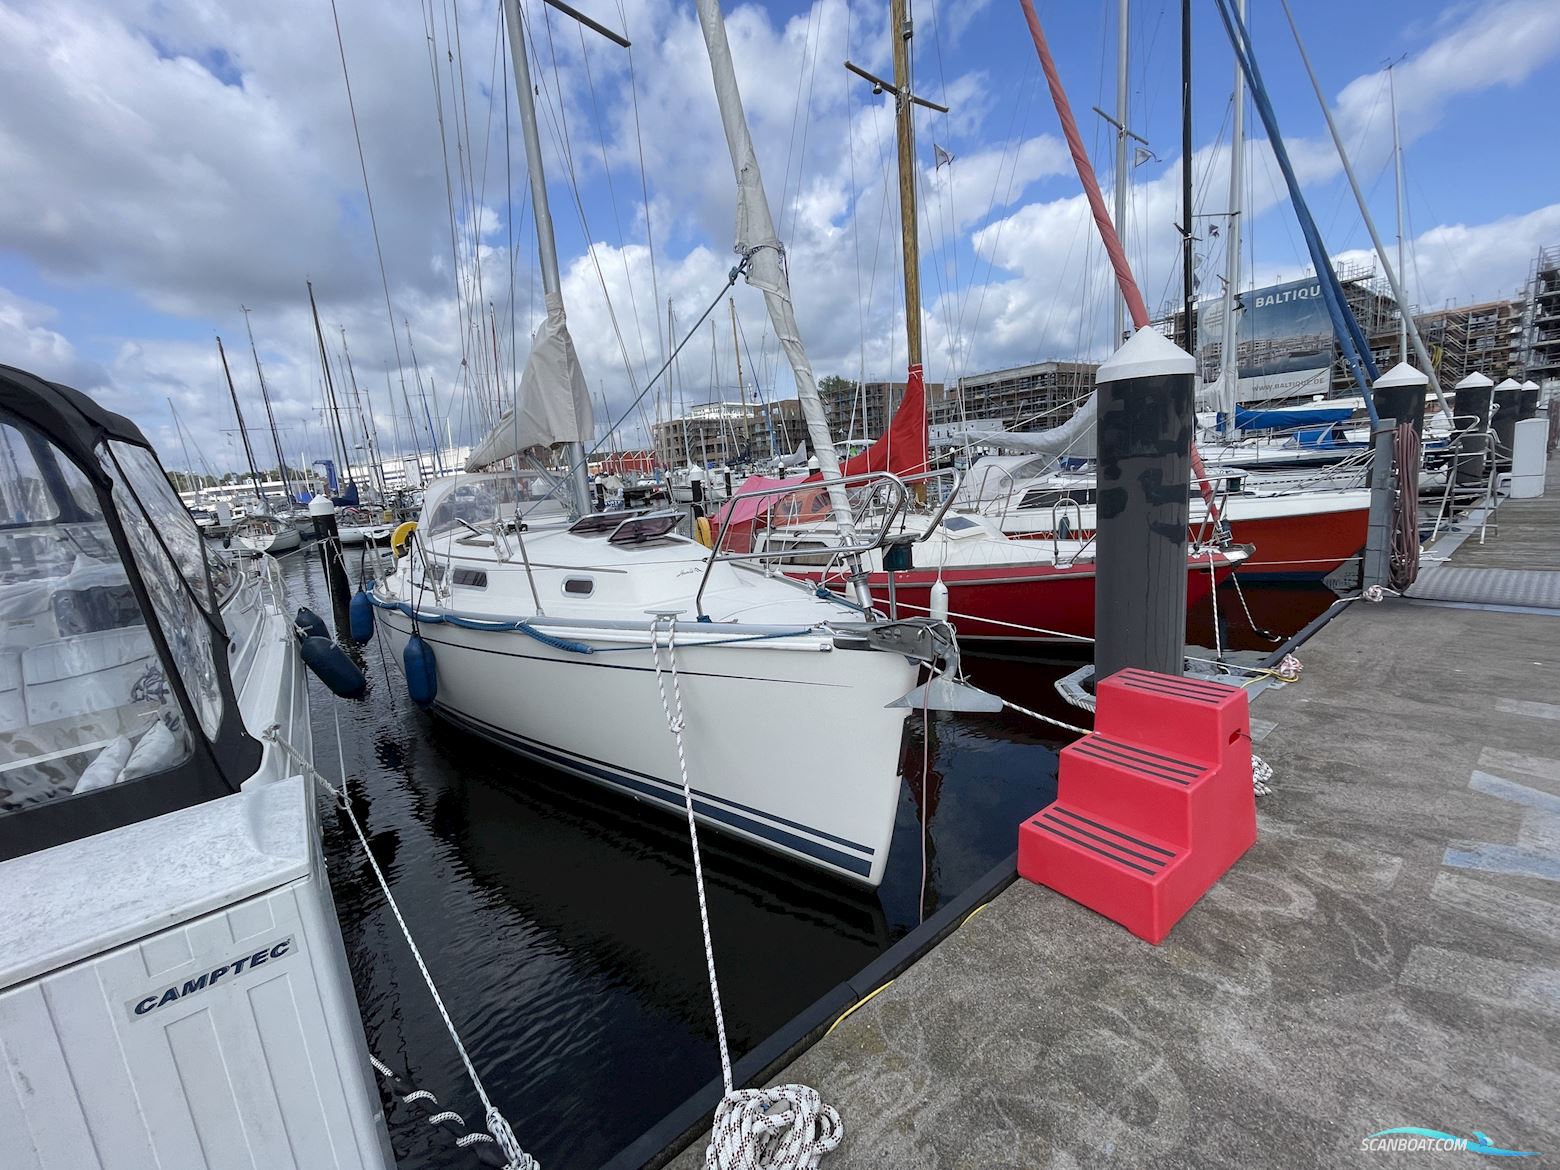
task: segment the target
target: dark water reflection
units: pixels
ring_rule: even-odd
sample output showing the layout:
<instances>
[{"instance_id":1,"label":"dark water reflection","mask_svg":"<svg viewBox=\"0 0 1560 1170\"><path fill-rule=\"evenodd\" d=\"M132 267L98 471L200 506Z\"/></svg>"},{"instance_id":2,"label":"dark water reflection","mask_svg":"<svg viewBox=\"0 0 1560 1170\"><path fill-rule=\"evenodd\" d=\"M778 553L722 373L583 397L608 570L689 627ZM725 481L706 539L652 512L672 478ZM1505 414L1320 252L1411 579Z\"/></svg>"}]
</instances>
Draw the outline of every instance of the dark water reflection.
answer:
<instances>
[{"instance_id":1,"label":"dark water reflection","mask_svg":"<svg viewBox=\"0 0 1560 1170\"><path fill-rule=\"evenodd\" d=\"M326 774L337 773L337 742L353 787L354 806L485 1083L527 1149L549 1167L596 1167L719 1073L686 833L679 820L530 763L436 721L408 703L396 668L372 645L363 653L371 690L361 703L337 701L315 684L316 756ZM706 834L701 838L728 1030L735 1057L746 1051L883 950L1015 849L1017 824L1054 795L1057 750L1072 736L1014 713L986 716L915 715L906 736L903 787L888 873L879 892L865 895ZM404 943L344 820L326 815L326 842L337 906L370 1047L375 1054L478 1125L479 1105ZM1087 717L1056 698L1052 681L1086 659L1025 654L968 660L977 684L1070 724ZM441 1131L402 1122L391 1133L403 1170L467 1164ZM1295 629L1331 597L1324 590L1274 598L1246 590L1259 623L1286 622ZM316 558L309 547L284 559L292 600L328 614ZM798 748L797 767L828 767ZM920 809L928 812L923 854Z\"/></svg>"}]
</instances>

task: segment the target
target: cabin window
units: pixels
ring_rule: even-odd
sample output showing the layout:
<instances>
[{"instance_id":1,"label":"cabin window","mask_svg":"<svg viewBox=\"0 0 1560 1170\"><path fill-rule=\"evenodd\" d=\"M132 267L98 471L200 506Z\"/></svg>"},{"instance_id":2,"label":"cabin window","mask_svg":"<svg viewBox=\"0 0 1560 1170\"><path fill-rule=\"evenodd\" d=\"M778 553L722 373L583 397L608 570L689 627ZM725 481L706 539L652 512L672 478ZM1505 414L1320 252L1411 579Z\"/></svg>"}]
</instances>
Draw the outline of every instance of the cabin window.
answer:
<instances>
[{"instance_id":1,"label":"cabin window","mask_svg":"<svg viewBox=\"0 0 1560 1170\"><path fill-rule=\"evenodd\" d=\"M608 538L609 543L616 545L634 545L665 538L674 532L683 519L682 513L673 511L651 513L625 520L616 527Z\"/></svg>"},{"instance_id":2,"label":"cabin window","mask_svg":"<svg viewBox=\"0 0 1560 1170\"><path fill-rule=\"evenodd\" d=\"M192 741L92 485L76 465L29 425L19 421L0 423L0 816L98 788L165 771L190 757Z\"/></svg>"},{"instance_id":3,"label":"cabin window","mask_svg":"<svg viewBox=\"0 0 1560 1170\"><path fill-rule=\"evenodd\" d=\"M205 572L204 552L195 523L179 501L149 450L114 440L100 457L113 482L113 499L150 598L199 721L207 736L215 738L222 719L222 698L212 646L212 618L204 610L209 603L210 591Z\"/></svg>"},{"instance_id":4,"label":"cabin window","mask_svg":"<svg viewBox=\"0 0 1560 1170\"><path fill-rule=\"evenodd\" d=\"M594 579L586 577L569 577L563 581L563 590L565 594L577 597L590 597L594 591Z\"/></svg>"},{"instance_id":5,"label":"cabin window","mask_svg":"<svg viewBox=\"0 0 1560 1170\"><path fill-rule=\"evenodd\" d=\"M459 567L454 569L452 576L453 584L477 588L486 588L488 581L487 572L468 568Z\"/></svg>"}]
</instances>

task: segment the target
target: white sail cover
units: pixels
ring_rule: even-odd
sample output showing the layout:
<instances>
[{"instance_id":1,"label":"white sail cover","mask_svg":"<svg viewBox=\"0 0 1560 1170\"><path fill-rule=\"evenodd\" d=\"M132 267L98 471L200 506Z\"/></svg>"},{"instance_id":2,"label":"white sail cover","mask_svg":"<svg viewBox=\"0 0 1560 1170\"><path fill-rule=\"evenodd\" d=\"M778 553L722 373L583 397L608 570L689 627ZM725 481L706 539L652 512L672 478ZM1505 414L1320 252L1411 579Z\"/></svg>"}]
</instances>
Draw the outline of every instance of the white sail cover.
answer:
<instances>
[{"instance_id":1,"label":"white sail cover","mask_svg":"<svg viewBox=\"0 0 1560 1170\"><path fill-rule=\"evenodd\" d=\"M475 447L464 468L470 473L531 449L571 442L588 442L593 435L594 419L590 395L568 327L561 296L546 295L546 318L536 334L518 390L516 402Z\"/></svg>"},{"instance_id":2,"label":"white sail cover","mask_svg":"<svg viewBox=\"0 0 1560 1170\"><path fill-rule=\"evenodd\" d=\"M1092 393L1066 422L1057 427L1042 431L1030 432L997 431L973 433L962 437L969 444L1001 447L1009 451L1040 455L1044 454L1056 457L1095 458L1095 428L1097 395Z\"/></svg>"},{"instance_id":3,"label":"white sail cover","mask_svg":"<svg viewBox=\"0 0 1560 1170\"><path fill-rule=\"evenodd\" d=\"M776 231L746 120L718 0L698 0L698 10L710 61L717 100L738 187L735 250L748 260L747 283L763 291L775 335L791 366L807 429L841 534L849 541L855 529L846 489L839 484L839 462L813 372L797 324L781 247Z\"/></svg>"}]
</instances>

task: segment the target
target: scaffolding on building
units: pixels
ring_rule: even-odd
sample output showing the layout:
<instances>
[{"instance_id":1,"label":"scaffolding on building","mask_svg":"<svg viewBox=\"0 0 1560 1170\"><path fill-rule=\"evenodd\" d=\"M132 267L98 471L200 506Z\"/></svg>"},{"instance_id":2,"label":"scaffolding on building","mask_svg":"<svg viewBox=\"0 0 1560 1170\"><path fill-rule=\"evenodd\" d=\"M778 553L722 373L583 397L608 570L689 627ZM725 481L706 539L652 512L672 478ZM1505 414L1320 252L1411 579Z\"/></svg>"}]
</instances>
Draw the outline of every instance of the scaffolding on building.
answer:
<instances>
[{"instance_id":1,"label":"scaffolding on building","mask_svg":"<svg viewBox=\"0 0 1560 1170\"><path fill-rule=\"evenodd\" d=\"M1067 420L1093 390L1098 363L1051 361L961 377L951 394L931 400L930 421L933 426L962 423L965 419L1000 420L1004 430L1046 429Z\"/></svg>"},{"instance_id":2,"label":"scaffolding on building","mask_svg":"<svg viewBox=\"0 0 1560 1170\"><path fill-rule=\"evenodd\" d=\"M1560 247L1540 248L1531 270L1528 291L1528 307L1524 353L1526 377L1543 385L1560 380Z\"/></svg>"}]
</instances>

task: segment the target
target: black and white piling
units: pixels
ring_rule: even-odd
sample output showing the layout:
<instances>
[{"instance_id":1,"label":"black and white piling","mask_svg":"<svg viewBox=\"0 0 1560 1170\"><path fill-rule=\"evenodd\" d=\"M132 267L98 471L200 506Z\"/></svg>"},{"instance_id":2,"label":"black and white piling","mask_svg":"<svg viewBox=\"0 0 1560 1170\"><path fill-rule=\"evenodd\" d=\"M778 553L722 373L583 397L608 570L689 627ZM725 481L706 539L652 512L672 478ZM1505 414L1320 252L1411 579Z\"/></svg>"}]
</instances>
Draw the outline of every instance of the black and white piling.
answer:
<instances>
[{"instance_id":1,"label":"black and white piling","mask_svg":"<svg viewBox=\"0 0 1560 1170\"><path fill-rule=\"evenodd\" d=\"M350 586L339 536L335 505L328 496L321 494L314 497L309 503L308 508L315 533L330 596L337 638L343 641L350 641Z\"/></svg>"},{"instance_id":2,"label":"black and white piling","mask_svg":"<svg viewBox=\"0 0 1560 1170\"><path fill-rule=\"evenodd\" d=\"M1524 421L1535 417L1539 411L1542 393L1539 384L1530 379L1522 383L1518 421Z\"/></svg>"},{"instance_id":3,"label":"black and white piling","mask_svg":"<svg viewBox=\"0 0 1560 1170\"><path fill-rule=\"evenodd\" d=\"M1454 427L1461 432L1458 442L1457 473L1456 477L1458 485L1476 485L1484 483L1487 473L1486 459L1487 435L1491 413L1493 382L1482 373L1475 372L1468 375L1456 384L1453 409L1455 414Z\"/></svg>"},{"instance_id":4,"label":"black and white piling","mask_svg":"<svg viewBox=\"0 0 1560 1170\"><path fill-rule=\"evenodd\" d=\"M1498 463L1509 465L1515 442L1515 429L1521 407L1522 385L1513 378L1508 377L1494 387L1493 398L1494 413L1491 422L1496 444L1496 458Z\"/></svg>"},{"instance_id":5,"label":"black and white piling","mask_svg":"<svg viewBox=\"0 0 1560 1170\"><path fill-rule=\"evenodd\" d=\"M1425 396L1429 383L1428 376L1407 362L1400 362L1378 378L1372 386L1372 395L1378 417L1382 420L1393 419L1400 423L1406 421L1412 424L1417 434L1423 435Z\"/></svg>"},{"instance_id":6,"label":"black and white piling","mask_svg":"<svg viewBox=\"0 0 1560 1170\"><path fill-rule=\"evenodd\" d=\"M1190 456L1193 433L1195 363L1192 356L1150 328L1139 329L1097 372L1098 519L1097 523L1095 679L1104 679L1124 668L1135 667L1176 675L1182 674L1185 643Z\"/></svg>"},{"instance_id":7,"label":"black and white piling","mask_svg":"<svg viewBox=\"0 0 1560 1170\"><path fill-rule=\"evenodd\" d=\"M1372 387L1372 396L1379 422L1372 432L1371 496L1362 582L1365 586L1389 584L1391 573L1391 543L1398 519L1398 509L1404 506L1395 489L1401 470L1396 465L1398 450L1396 439L1399 426L1406 422L1422 437L1425 401L1429 380L1426 374L1405 361L1393 367L1375 381Z\"/></svg>"}]
</instances>

